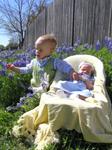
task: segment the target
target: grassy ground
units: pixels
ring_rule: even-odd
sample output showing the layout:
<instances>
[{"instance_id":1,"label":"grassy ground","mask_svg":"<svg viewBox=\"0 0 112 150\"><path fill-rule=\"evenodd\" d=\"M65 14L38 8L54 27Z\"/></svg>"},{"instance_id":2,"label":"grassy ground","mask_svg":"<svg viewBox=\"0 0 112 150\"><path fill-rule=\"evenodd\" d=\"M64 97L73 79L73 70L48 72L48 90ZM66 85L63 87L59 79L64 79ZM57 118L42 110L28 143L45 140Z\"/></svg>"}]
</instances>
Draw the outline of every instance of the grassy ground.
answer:
<instances>
[{"instance_id":1,"label":"grassy ground","mask_svg":"<svg viewBox=\"0 0 112 150\"><path fill-rule=\"evenodd\" d=\"M2 107L1 106L0 113L0 150L33 150L35 149L34 145L25 139L20 138L22 139L16 138L14 137L11 132L12 128L21 114L23 113L22 111L18 111L13 113L8 112ZM58 131L60 135L60 143L55 145L56 144L49 145L44 149L47 150L112 150L112 144L102 144L90 143L83 140L83 138L82 134L77 133L75 130L69 131L68 131L64 129L61 129Z\"/></svg>"}]
</instances>

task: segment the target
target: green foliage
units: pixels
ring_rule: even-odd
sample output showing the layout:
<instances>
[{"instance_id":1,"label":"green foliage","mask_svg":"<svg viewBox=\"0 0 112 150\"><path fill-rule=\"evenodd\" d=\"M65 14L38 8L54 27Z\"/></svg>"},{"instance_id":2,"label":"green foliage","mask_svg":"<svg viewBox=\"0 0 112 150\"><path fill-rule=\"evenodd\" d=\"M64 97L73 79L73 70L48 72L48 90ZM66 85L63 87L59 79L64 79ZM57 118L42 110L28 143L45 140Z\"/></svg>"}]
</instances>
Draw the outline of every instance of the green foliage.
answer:
<instances>
[{"instance_id":1,"label":"green foliage","mask_svg":"<svg viewBox=\"0 0 112 150\"><path fill-rule=\"evenodd\" d=\"M21 108L21 110L24 110L26 112L33 109L39 105L40 99L40 95L37 94L32 97L30 97L26 98L24 104Z\"/></svg>"},{"instance_id":2,"label":"green foliage","mask_svg":"<svg viewBox=\"0 0 112 150\"><path fill-rule=\"evenodd\" d=\"M106 87L110 97L112 100L112 52L110 51L106 48L105 47L97 51L93 49L94 50L90 49L85 49L81 46L76 49L76 54L87 54L95 56L101 60L103 62L104 66L105 73L106 77Z\"/></svg>"},{"instance_id":3,"label":"green foliage","mask_svg":"<svg viewBox=\"0 0 112 150\"><path fill-rule=\"evenodd\" d=\"M5 47L2 45L0 45L0 50L5 50Z\"/></svg>"},{"instance_id":4,"label":"green foliage","mask_svg":"<svg viewBox=\"0 0 112 150\"><path fill-rule=\"evenodd\" d=\"M9 43L6 47L6 49L17 49L18 47L18 43L14 43L13 42Z\"/></svg>"},{"instance_id":5,"label":"green foliage","mask_svg":"<svg viewBox=\"0 0 112 150\"><path fill-rule=\"evenodd\" d=\"M0 107L0 150L20 150L18 149L27 150L34 150L33 146L32 144L32 149L30 144L29 146L27 142L23 142L22 139L17 139L12 135L11 130L12 132L12 128L14 125L14 121L16 121L22 113L21 112L17 112L12 114L8 112L4 111L6 110L2 108L4 107Z\"/></svg>"},{"instance_id":6,"label":"green foliage","mask_svg":"<svg viewBox=\"0 0 112 150\"><path fill-rule=\"evenodd\" d=\"M32 75L16 75L16 74L12 77L7 77L9 76L5 77L7 76L4 77L4 76L0 78L0 94L1 92L0 97L0 104L4 106L9 106L7 105L15 104L19 101L20 97L24 96L26 92L26 90L30 84L30 81L29 83L31 76Z\"/></svg>"},{"instance_id":7,"label":"green foliage","mask_svg":"<svg viewBox=\"0 0 112 150\"><path fill-rule=\"evenodd\" d=\"M60 143L56 144L52 144L46 145L48 146L44 149L47 150L104 150L102 149L107 150L111 150L112 148L112 144L107 144L93 143L84 141L83 138L82 134L80 134L74 130L71 130L62 129L58 130L60 137Z\"/></svg>"}]
</instances>

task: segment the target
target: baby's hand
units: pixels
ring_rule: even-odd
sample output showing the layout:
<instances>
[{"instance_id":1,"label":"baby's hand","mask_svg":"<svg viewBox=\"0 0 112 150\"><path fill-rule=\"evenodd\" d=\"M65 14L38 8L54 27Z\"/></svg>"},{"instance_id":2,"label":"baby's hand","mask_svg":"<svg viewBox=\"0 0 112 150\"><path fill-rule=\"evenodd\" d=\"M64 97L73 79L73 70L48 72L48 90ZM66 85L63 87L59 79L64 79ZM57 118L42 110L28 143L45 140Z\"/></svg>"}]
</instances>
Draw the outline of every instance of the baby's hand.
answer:
<instances>
[{"instance_id":1,"label":"baby's hand","mask_svg":"<svg viewBox=\"0 0 112 150\"><path fill-rule=\"evenodd\" d=\"M13 70L15 67L13 64L7 64L7 69Z\"/></svg>"},{"instance_id":2,"label":"baby's hand","mask_svg":"<svg viewBox=\"0 0 112 150\"><path fill-rule=\"evenodd\" d=\"M77 72L73 72L72 77L73 80L79 80L79 74Z\"/></svg>"}]
</instances>

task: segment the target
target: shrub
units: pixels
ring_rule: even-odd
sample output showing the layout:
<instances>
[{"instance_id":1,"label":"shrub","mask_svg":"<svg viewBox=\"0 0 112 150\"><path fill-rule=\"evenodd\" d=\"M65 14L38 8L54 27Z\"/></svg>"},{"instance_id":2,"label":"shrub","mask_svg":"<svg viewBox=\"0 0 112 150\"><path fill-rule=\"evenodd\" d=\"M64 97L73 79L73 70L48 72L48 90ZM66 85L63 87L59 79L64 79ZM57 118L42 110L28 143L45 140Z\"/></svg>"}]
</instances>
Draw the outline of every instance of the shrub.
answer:
<instances>
[{"instance_id":1,"label":"shrub","mask_svg":"<svg viewBox=\"0 0 112 150\"><path fill-rule=\"evenodd\" d=\"M10 104L15 104L19 101L20 97L24 96L27 91L27 87L29 86L30 82L29 83L31 76L32 75L16 75L14 76L4 76L0 78L0 103L1 104L5 106L12 105Z\"/></svg>"}]
</instances>

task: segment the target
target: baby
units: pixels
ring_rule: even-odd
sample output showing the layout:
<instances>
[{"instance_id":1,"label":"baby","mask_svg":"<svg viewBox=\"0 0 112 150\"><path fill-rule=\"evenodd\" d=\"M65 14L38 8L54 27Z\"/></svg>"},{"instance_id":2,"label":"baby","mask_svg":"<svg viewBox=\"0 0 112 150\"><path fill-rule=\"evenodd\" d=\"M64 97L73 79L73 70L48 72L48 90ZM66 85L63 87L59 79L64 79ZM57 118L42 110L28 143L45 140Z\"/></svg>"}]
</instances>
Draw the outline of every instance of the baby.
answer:
<instances>
[{"instance_id":1,"label":"baby","mask_svg":"<svg viewBox=\"0 0 112 150\"><path fill-rule=\"evenodd\" d=\"M77 74L74 70L71 65L70 65L66 62L63 60L53 57L53 52L55 51L57 43L56 37L52 34L45 34L47 35L43 35L39 37L38 37L35 43L36 53L36 57L31 60L31 62L24 67L18 67L12 64L7 64L7 69L11 70L17 73L23 74L32 73L31 86L32 91L33 89L33 94L34 94L30 100L32 100L36 98L38 99L38 94L40 94L49 90L49 87L53 80L55 75L56 71L57 70L63 73L64 74L68 75L68 78L72 78L73 79L75 73L77 79ZM26 97L25 101L28 101L29 98ZM15 111L15 107L11 108L12 109L14 108Z\"/></svg>"},{"instance_id":2,"label":"baby","mask_svg":"<svg viewBox=\"0 0 112 150\"><path fill-rule=\"evenodd\" d=\"M72 95L73 94L77 95L79 98L83 100L88 97L92 96L92 92L91 91L93 90L94 82L94 76L93 78L94 70L94 66L93 68L92 64L85 62L81 62L79 66L78 77L78 79L75 79L75 73L74 75L74 79L76 80L70 81L60 81L56 84L55 88L57 89L57 93L56 91L57 94L62 96L64 97L68 96L67 97Z\"/></svg>"}]
</instances>

